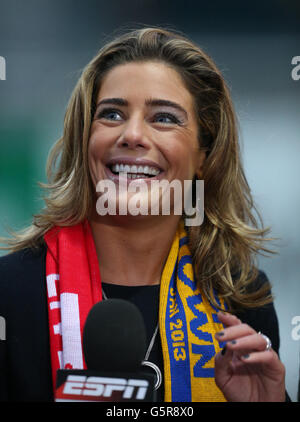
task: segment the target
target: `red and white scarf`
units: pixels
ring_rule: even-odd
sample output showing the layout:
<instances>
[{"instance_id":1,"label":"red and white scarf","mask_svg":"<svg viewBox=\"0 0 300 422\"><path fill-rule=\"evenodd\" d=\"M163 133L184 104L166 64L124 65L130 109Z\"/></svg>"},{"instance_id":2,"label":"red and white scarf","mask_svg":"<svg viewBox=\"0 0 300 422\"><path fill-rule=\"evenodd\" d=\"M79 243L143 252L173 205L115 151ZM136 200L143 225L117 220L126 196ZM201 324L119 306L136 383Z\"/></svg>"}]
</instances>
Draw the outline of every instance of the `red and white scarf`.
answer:
<instances>
[{"instance_id":1,"label":"red and white scarf","mask_svg":"<svg viewBox=\"0 0 300 422\"><path fill-rule=\"evenodd\" d=\"M82 337L84 324L87 316L93 305L102 299L100 271L90 224L86 221L77 225L69 227L54 227L45 234L44 238L48 247L46 258L46 274L48 298L48 306L50 337L50 347L52 371L53 386L55 390L56 378L56 370L61 369L86 369L82 348Z\"/></svg>"}]
</instances>

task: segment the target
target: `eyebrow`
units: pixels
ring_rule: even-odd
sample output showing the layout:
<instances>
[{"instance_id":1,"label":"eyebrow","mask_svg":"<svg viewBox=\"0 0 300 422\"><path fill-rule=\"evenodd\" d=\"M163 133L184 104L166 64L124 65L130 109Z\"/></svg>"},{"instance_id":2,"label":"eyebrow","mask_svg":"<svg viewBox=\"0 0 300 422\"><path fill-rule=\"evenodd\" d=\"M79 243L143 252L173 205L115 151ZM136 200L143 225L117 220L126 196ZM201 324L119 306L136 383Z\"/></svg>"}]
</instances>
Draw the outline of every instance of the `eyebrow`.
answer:
<instances>
[{"instance_id":1,"label":"eyebrow","mask_svg":"<svg viewBox=\"0 0 300 422\"><path fill-rule=\"evenodd\" d=\"M186 119L188 119L188 114L184 108L182 106L175 102L169 100L150 98L145 101L146 106L165 106L174 108L185 115ZM97 109L100 105L107 104L112 104L120 106L128 106L128 101L122 98L108 98L101 100L97 105Z\"/></svg>"}]
</instances>

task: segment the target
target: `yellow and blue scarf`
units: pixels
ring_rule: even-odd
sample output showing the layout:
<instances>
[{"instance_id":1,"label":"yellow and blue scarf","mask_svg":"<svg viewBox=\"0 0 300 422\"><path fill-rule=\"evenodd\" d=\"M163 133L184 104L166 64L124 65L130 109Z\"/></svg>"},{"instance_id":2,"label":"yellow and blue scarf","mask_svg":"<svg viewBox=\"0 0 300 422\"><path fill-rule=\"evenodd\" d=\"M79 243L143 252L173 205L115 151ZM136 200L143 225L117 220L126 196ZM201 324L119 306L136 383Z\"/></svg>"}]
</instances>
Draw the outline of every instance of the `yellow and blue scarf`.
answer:
<instances>
[{"instance_id":1,"label":"yellow and blue scarf","mask_svg":"<svg viewBox=\"0 0 300 422\"><path fill-rule=\"evenodd\" d=\"M217 309L212 306L205 297L194 279L191 254L189 250L187 234L181 223L175 237L164 268L161 280L160 297L159 323L164 362L165 402L215 402L226 401L222 393L216 385L214 375L214 357L224 345L215 339L215 333L221 330L223 326L217 318ZM215 295L218 304L225 310L225 303Z\"/></svg>"}]
</instances>

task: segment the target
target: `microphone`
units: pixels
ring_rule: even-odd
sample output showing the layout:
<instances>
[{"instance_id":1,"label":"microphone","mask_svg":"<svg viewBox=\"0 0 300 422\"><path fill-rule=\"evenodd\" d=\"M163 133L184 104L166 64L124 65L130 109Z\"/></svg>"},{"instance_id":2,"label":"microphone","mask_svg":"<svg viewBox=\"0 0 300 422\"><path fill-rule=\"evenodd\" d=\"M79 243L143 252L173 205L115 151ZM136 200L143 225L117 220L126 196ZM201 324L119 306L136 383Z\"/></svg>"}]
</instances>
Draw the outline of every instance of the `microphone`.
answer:
<instances>
[{"instance_id":1,"label":"microphone","mask_svg":"<svg viewBox=\"0 0 300 422\"><path fill-rule=\"evenodd\" d=\"M68 401L137 402L146 401L151 402L156 401L155 375L141 372L141 364L146 352L146 332L143 318L137 307L130 302L120 299L110 299L96 303L88 314L83 331L83 349L87 370L57 370L55 401Z\"/></svg>"}]
</instances>

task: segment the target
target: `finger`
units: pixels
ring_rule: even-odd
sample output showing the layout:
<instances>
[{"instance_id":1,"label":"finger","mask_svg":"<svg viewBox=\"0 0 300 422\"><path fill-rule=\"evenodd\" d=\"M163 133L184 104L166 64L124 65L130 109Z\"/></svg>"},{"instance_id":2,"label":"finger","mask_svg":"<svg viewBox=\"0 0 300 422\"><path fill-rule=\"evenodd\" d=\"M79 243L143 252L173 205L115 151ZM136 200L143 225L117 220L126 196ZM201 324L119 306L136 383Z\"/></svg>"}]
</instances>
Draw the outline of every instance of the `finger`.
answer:
<instances>
[{"instance_id":1,"label":"finger","mask_svg":"<svg viewBox=\"0 0 300 422\"><path fill-rule=\"evenodd\" d=\"M236 340L241 337L247 336L256 333L254 329L248 325L244 323L241 323L227 327L223 330L222 330L217 333L216 334L216 338L220 341L224 341L228 342L229 341Z\"/></svg>"},{"instance_id":2,"label":"finger","mask_svg":"<svg viewBox=\"0 0 300 422\"><path fill-rule=\"evenodd\" d=\"M233 356L233 352L227 349L226 345L222 350L221 352L216 355L215 356L215 380L218 387L222 389L223 387L226 383L228 379L232 374L232 366L231 364Z\"/></svg>"},{"instance_id":3,"label":"finger","mask_svg":"<svg viewBox=\"0 0 300 422\"><path fill-rule=\"evenodd\" d=\"M228 362L232 359L233 353L233 351L229 350L226 345L225 345L221 351L215 356L217 359L222 361L222 365L224 365L224 363Z\"/></svg>"},{"instance_id":4,"label":"finger","mask_svg":"<svg viewBox=\"0 0 300 422\"><path fill-rule=\"evenodd\" d=\"M231 326L241 324L241 320L239 319L234 315L220 311L217 315L221 323L226 326Z\"/></svg>"},{"instance_id":5,"label":"finger","mask_svg":"<svg viewBox=\"0 0 300 422\"><path fill-rule=\"evenodd\" d=\"M279 359L279 358L277 354L274 350L270 349L271 350L260 351L256 351L244 354L240 358L243 362L249 364L249 365L254 364L264 364L266 368L267 367L268 367L273 370L277 370L277 368L279 368L283 367L283 365Z\"/></svg>"},{"instance_id":6,"label":"finger","mask_svg":"<svg viewBox=\"0 0 300 422\"><path fill-rule=\"evenodd\" d=\"M266 341L260 334L256 333L255 333L253 334L252 334L241 337L228 341L227 344L228 349L229 349L240 354L239 355L243 354L247 354L252 352L255 351L265 351L266 349Z\"/></svg>"},{"instance_id":7,"label":"finger","mask_svg":"<svg viewBox=\"0 0 300 422\"><path fill-rule=\"evenodd\" d=\"M283 364L280 360L278 354L274 350L270 349L262 352L254 352L244 355L240 357L240 361L244 363L248 368L254 367L255 368L260 368L260 373L263 372L265 376L269 377L269 379L273 379L273 381L284 381L285 375L285 368Z\"/></svg>"},{"instance_id":8,"label":"finger","mask_svg":"<svg viewBox=\"0 0 300 422\"><path fill-rule=\"evenodd\" d=\"M261 379L263 383L263 378L268 381L267 388L271 401L285 401L285 368L283 364L280 360L278 355L274 350L270 349L262 352L254 352L242 357L241 359L246 367L250 369L250 368L258 374L263 374Z\"/></svg>"}]
</instances>

